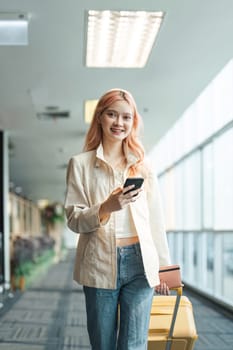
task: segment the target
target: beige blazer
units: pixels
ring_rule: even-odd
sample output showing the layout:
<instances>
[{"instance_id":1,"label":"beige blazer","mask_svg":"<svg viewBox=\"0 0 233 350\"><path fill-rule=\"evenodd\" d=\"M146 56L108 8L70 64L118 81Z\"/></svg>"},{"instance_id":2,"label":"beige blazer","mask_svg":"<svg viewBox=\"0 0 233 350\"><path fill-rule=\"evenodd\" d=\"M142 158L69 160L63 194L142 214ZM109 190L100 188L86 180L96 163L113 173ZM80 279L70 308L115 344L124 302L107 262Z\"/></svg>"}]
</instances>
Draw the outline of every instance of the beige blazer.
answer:
<instances>
[{"instance_id":1,"label":"beige blazer","mask_svg":"<svg viewBox=\"0 0 233 350\"><path fill-rule=\"evenodd\" d=\"M82 153L71 158L67 171L67 189L65 201L65 207L68 227L73 231L80 234L78 242L74 272L74 280L83 285L99 288L103 288L112 289L116 288L117 270L115 228L115 213L112 213L108 221L104 223L100 223L99 214L99 208L101 204L109 195L116 188L123 185L124 179L120 179L117 175L104 159L102 145L96 150ZM130 209L140 242L145 273L149 284L152 287L159 284L159 279L158 274L159 266L170 264L170 259L157 181L157 179L149 168L147 174L137 174L145 178L143 191L138 199L130 204ZM135 157L132 154L128 156L128 165L135 161Z\"/></svg>"}]
</instances>

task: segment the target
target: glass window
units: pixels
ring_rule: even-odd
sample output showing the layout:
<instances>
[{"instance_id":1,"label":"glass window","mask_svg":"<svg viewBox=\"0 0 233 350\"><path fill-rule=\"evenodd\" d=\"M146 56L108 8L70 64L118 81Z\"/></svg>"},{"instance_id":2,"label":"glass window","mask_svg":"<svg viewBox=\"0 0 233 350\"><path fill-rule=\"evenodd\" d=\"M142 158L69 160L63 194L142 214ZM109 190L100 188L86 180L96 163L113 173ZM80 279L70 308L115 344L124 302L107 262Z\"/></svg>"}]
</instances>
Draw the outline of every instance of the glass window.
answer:
<instances>
[{"instance_id":1,"label":"glass window","mask_svg":"<svg viewBox=\"0 0 233 350\"><path fill-rule=\"evenodd\" d=\"M193 282L197 283L198 281L199 275L198 266L199 250L198 251L199 245L200 235L197 233L193 233L193 262L194 278Z\"/></svg>"},{"instance_id":2,"label":"glass window","mask_svg":"<svg viewBox=\"0 0 233 350\"><path fill-rule=\"evenodd\" d=\"M205 140L211 135L213 134L213 89L211 88L211 84L205 88L195 102L195 113L197 117L197 122L198 130L197 132L198 136L197 136L199 143L201 143Z\"/></svg>"},{"instance_id":3,"label":"glass window","mask_svg":"<svg viewBox=\"0 0 233 350\"><path fill-rule=\"evenodd\" d=\"M194 282L194 251L195 253L194 246L194 237L193 233L184 233L183 238L184 236L184 244L183 246L184 250L183 254L184 260L183 258L184 264L183 269L183 273L185 281L186 281L192 285Z\"/></svg>"},{"instance_id":4,"label":"glass window","mask_svg":"<svg viewBox=\"0 0 233 350\"><path fill-rule=\"evenodd\" d=\"M211 291L213 291L214 283L214 240L213 233L208 233L207 236L207 285L206 283L208 289Z\"/></svg>"},{"instance_id":5,"label":"glass window","mask_svg":"<svg viewBox=\"0 0 233 350\"><path fill-rule=\"evenodd\" d=\"M186 110L186 111L182 117L183 121L183 127L180 131L184 140L183 141L183 154L190 152L196 145L197 143L197 127L196 116L195 111L192 105Z\"/></svg>"},{"instance_id":6,"label":"glass window","mask_svg":"<svg viewBox=\"0 0 233 350\"><path fill-rule=\"evenodd\" d=\"M213 193L213 179L214 175L213 170L214 172L213 165L213 143L209 143L203 150L202 164L203 172L203 206L203 223L204 229L212 229L213 227L213 200L214 202Z\"/></svg>"},{"instance_id":7,"label":"glass window","mask_svg":"<svg viewBox=\"0 0 233 350\"><path fill-rule=\"evenodd\" d=\"M232 120L233 112L233 100L232 96L233 88L233 60L231 60L218 75L212 84L213 94L213 98L211 102L213 104L214 120L214 126L215 132L221 128L225 125Z\"/></svg>"},{"instance_id":8,"label":"glass window","mask_svg":"<svg viewBox=\"0 0 233 350\"><path fill-rule=\"evenodd\" d=\"M179 163L174 169L174 179L175 185L174 193L175 193L174 197L174 201L175 209L174 208L175 216L175 229L178 230L183 230L184 226L183 222L184 218L183 212L184 210L184 188L183 184L184 178L184 168L183 163Z\"/></svg>"},{"instance_id":9,"label":"glass window","mask_svg":"<svg viewBox=\"0 0 233 350\"><path fill-rule=\"evenodd\" d=\"M195 240L197 244L196 248L197 266L196 271L195 269L196 275L196 282L198 287L199 285L199 288L206 289L207 285L207 236L205 232L199 232L194 234L195 236Z\"/></svg>"},{"instance_id":10,"label":"glass window","mask_svg":"<svg viewBox=\"0 0 233 350\"><path fill-rule=\"evenodd\" d=\"M174 220L175 220L174 216L175 216L174 210L175 206L174 191L174 170L170 170L163 176L162 177L161 181L162 189L163 205L165 217L166 227L167 230L171 231L175 229L175 224Z\"/></svg>"},{"instance_id":11,"label":"glass window","mask_svg":"<svg viewBox=\"0 0 233 350\"><path fill-rule=\"evenodd\" d=\"M233 233L226 233L224 234L223 253L223 297L227 299L233 304L233 295L232 290L233 292Z\"/></svg>"},{"instance_id":12,"label":"glass window","mask_svg":"<svg viewBox=\"0 0 233 350\"><path fill-rule=\"evenodd\" d=\"M201 189L200 182L200 151L196 152L184 161L184 177L183 181L184 191L184 207L183 214L184 230L199 230L201 227L201 203L200 199L201 197L200 193Z\"/></svg>"},{"instance_id":13,"label":"glass window","mask_svg":"<svg viewBox=\"0 0 233 350\"><path fill-rule=\"evenodd\" d=\"M174 263L182 264L182 275L184 281L210 295L233 306L233 297L232 293L233 285L233 128L226 130L221 129L232 121L233 111L233 101L232 97L233 85L233 61L232 59L185 112L159 143L154 152L159 160L159 172L166 171L161 179L166 219L170 232L168 236L172 259ZM219 129L222 134L214 135ZM199 144L201 150L195 149ZM167 171L166 166L172 167ZM184 155L188 156L181 160Z\"/></svg>"},{"instance_id":14,"label":"glass window","mask_svg":"<svg viewBox=\"0 0 233 350\"><path fill-rule=\"evenodd\" d=\"M174 157L173 161L180 159L184 152L184 131L183 133L184 123L183 118L179 118L176 122L173 128L174 138L174 146L173 144L174 152Z\"/></svg>"},{"instance_id":15,"label":"glass window","mask_svg":"<svg viewBox=\"0 0 233 350\"><path fill-rule=\"evenodd\" d=\"M219 230L232 230L233 226L233 162L233 129L230 129L220 136L214 141L214 207L214 229Z\"/></svg>"}]
</instances>

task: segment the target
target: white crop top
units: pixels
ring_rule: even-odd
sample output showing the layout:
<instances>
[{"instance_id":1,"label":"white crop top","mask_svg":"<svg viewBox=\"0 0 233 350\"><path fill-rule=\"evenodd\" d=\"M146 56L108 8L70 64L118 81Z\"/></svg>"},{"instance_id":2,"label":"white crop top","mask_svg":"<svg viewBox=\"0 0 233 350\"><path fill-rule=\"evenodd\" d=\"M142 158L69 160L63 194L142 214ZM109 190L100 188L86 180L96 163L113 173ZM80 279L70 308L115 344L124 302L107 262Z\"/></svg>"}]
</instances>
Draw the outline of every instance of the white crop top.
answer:
<instances>
[{"instance_id":1,"label":"white crop top","mask_svg":"<svg viewBox=\"0 0 233 350\"><path fill-rule=\"evenodd\" d=\"M132 216L128 205L126 207L120 210L115 212L116 228L116 238L124 238L133 237L137 236L137 234L134 223L133 224Z\"/></svg>"}]
</instances>

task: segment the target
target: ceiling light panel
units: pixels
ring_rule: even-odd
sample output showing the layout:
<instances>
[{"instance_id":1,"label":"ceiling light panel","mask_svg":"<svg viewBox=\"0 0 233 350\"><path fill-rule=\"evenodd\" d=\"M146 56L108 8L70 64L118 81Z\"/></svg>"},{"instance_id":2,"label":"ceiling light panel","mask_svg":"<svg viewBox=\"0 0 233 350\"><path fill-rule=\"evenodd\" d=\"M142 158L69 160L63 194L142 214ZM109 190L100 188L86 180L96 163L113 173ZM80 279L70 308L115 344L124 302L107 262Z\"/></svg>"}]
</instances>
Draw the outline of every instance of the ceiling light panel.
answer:
<instances>
[{"instance_id":1,"label":"ceiling light panel","mask_svg":"<svg viewBox=\"0 0 233 350\"><path fill-rule=\"evenodd\" d=\"M90 124L92 120L94 113L96 107L98 102L98 99L94 99L96 100L86 100L85 102L84 109L84 113L85 123Z\"/></svg>"},{"instance_id":2,"label":"ceiling light panel","mask_svg":"<svg viewBox=\"0 0 233 350\"><path fill-rule=\"evenodd\" d=\"M145 66L161 25L164 16L163 12L128 11L127 11L88 11L87 45L86 54L86 67L106 67L141 68Z\"/></svg>"},{"instance_id":3,"label":"ceiling light panel","mask_svg":"<svg viewBox=\"0 0 233 350\"><path fill-rule=\"evenodd\" d=\"M28 45L28 19L26 14L22 13L1 13L0 11L0 45L8 46L23 45Z\"/></svg>"}]
</instances>

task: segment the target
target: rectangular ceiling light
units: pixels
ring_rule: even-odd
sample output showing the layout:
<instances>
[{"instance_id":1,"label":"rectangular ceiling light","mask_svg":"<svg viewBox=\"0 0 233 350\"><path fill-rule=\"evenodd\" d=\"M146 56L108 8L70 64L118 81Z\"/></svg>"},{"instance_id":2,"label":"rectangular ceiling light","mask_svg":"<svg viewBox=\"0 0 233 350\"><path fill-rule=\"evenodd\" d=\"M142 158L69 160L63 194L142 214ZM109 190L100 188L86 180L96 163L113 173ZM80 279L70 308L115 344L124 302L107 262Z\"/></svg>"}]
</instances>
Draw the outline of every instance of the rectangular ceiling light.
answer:
<instances>
[{"instance_id":1,"label":"rectangular ceiling light","mask_svg":"<svg viewBox=\"0 0 233 350\"><path fill-rule=\"evenodd\" d=\"M97 11L89 10L88 15L87 42L86 57L86 67L107 67L140 68L145 66L164 17L164 12L129 11Z\"/></svg>"},{"instance_id":2,"label":"rectangular ceiling light","mask_svg":"<svg viewBox=\"0 0 233 350\"><path fill-rule=\"evenodd\" d=\"M28 45L28 19L26 14L24 13L1 13L0 11L0 45L11 46L24 45Z\"/></svg>"},{"instance_id":3,"label":"rectangular ceiling light","mask_svg":"<svg viewBox=\"0 0 233 350\"><path fill-rule=\"evenodd\" d=\"M85 108L84 113L85 123L90 124L92 120L96 106L98 102L98 100L86 100L85 103L84 110Z\"/></svg>"}]
</instances>

